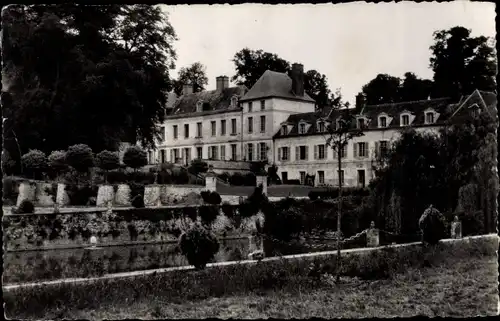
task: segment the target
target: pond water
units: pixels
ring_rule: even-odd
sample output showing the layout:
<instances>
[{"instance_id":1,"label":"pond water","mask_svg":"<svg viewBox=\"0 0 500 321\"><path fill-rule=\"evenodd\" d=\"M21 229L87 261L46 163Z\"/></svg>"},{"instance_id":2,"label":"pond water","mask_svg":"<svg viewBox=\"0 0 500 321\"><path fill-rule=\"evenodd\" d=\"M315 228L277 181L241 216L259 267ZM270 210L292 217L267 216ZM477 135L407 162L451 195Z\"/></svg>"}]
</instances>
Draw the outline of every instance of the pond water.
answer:
<instances>
[{"instance_id":1,"label":"pond water","mask_svg":"<svg viewBox=\"0 0 500 321\"><path fill-rule=\"evenodd\" d=\"M187 261L181 253L175 243L124 246L104 247L97 249L63 249L38 251L10 252L4 253L4 267L3 280L4 284L32 282L65 278L92 277L106 274L153 269L188 265ZM215 256L214 262L235 261L247 259L250 252L259 249L263 249L266 257L331 250L335 250L335 241L324 241L306 244L297 242L276 242L265 239L238 239L236 240L220 240L220 251Z\"/></svg>"}]
</instances>

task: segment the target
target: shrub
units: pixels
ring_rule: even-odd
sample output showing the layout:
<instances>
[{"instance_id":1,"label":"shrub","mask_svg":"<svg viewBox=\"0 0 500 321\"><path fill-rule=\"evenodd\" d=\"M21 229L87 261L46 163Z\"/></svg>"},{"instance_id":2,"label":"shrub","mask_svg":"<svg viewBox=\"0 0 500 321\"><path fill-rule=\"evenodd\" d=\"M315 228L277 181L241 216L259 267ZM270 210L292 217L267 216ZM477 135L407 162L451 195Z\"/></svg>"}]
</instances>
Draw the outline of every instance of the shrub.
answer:
<instances>
[{"instance_id":1,"label":"shrub","mask_svg":"<svg viewBox=\"0 0 500 321\"><path fill-rule=\"evenodd\" d=\"M133 207L138 208L144 208L145 206L144 201L144 197L140 194L133 196L131 203Z\"/></svg>"},{"instance_id":2,"label":"shrub","mask_svg":"<svg viewBox=\"0 0 500 321\"><path fill-rule=\"evenodd\" d=\"M213 191L202 191L200 194L204 201L206 203L214 205L218 205L222 202L221 197L217 192Z\"/></svg>"},{"instance_id":3,"label":"shrub","mask_svg":"<svg viewBox=\"0 0 500 321\"><path fill-rule=\"evenodd\" d=\"M189 263L199 270L204 268L208 262L213 259L219 248L219 243L216 237L202 226L198 224L195 224L187 231L180 236L179 245L182 254L185 255Z\"/></svg>"},{"instance_id":4,"label":"shrub","mask_svg":"<svg viewBox=\"0 0 500 321\"><path fill-rule=\"evenodd\" d=\"M83 173L88 172L89 169L94 166L94 158L92 150L90 147L84 144L78 144L69 147L66 154L66 158L67 164L73 168L78 172Z\"/></svg>"},{"instance_id":5,"label":"shrub","mask_svg":"<svg viewBox=\"0 0 500 321\"><path fill-rule=\"evenodd\" d=\"M57 174L59 175L63 173L68 169L68 165L66 161L66 152L61 150L57 151L53 151L48 157L48 164L51 169L52 170Z\"/></svg>"},{"instance_id":6,"label":"shrub","mask_svg":"<svg viewBox=\"0 0 500 321\"><path fill-rule=\"evenodd\" d=\"M22 161L24 166L29 173L33 175L33 178L36 178L47 169L47 159L46 154L39 150L31 150L22 156Z\"/></svg>"},{"instance_id":7,"label":"shrub","mask_svg":"<svg viewBox=\"0 0 500 321\"><path fill-rule=\"evenodd\" d=\"M430 205L424 212L419 220L419 226L422 232L422 241L425 243L431 244L433 245L438 243L446 234L445 229L446 225L444 217L439 210Z\"/></svg>"},{"instance_id":8,"label":"shrub","mask_svg":"<svg viewBox=\"0 0 500 321\"><path fill-rule=\"evenodd\" d=\"M106 172L106 174L110 171L118 168L120 164L119 160L119 156L118 153L105 150L97 154L96 158L97 164L98 167ZM107 182L107 177L106 180Z\"/></svg>"},{"instance_id":9,"label":"shrub","mask_svg":"<svg viewBox=\"0 0 500 321\"><path fill-rule=\"evenodd\" d=\"M2 170L5 175L12 175L15 171L16 165L16 161L12 158L7 150L3 149L1 159Z\"/></svg>"},{"instance_id":10,"label":"shrub","mask_svg":"<svg viewBox=\"0 0 500 321\"><path fill-rule=\"evenodd\" d=\"M34 205L31 201L27 200L23 200L20 205L17 209L16 213L19 214L27 214L34 213Z\"/></svg>"},{"instance_id":11,"label":"shrub","mask_svg":"<svg viewBox=\"0 0 500 321\"><path fill-rule=\"evenodd\" d=\"M224 202L221 207L221 208L223 212L226 217L231 218L234 216L234 210L233 206L229 203L228 202Z\"/></svg>"},{"instance_id":12,"label":"shrub","mask_svg":"<svg viewBox=\"0 0 500 321\"><path fill-rule=\"evenodd\" d=\"M182 168L180 169L174 169L172 172L171 177L172 183L177 184L187 184L189 181L189 175L188 171Z\"/></svg>"},{"instance_id":13,"label":"shrub","mask_svg":"<svg viewBox=\"0 0 500 321\"><path fill-rule=\"evenodd\" d=\"M479 235L483 234L484 228L484 215L482 211L466 212L461 211L457 212L451 213L446 213L445 217L447 222L446 227L447 235L450 233L451 223L454 219L455 216L458 216L460 222L462 227L462 236L468 236Z\"/></svg>"},{"instance_id":14,"label":"shrub","mask_svg":"<svg viewBox=\"0 0 500 321\"><path fill-rule=\"evenodd\" d=\"M256 175L253 173L247 173L244 177L244 185L247 186L256 186Z\"/></svg>"},{"instance_id":15,"label":"shrub","mask_svg":"<svg viewBox=\"0 0 500 321\"><path fill-rule=\"evenodd\" d=\"M199 214L201 219L204 224L209 226L216 220L217 216L219 213L218 207L214 206L201 206L199 209Z\"/></svg>"},{"instance_id":16,"label":"shrub","mask_svg":"<svg viewBox=\"0 0 500 321\"><path fill-rule=\"evenodd\" d=\"M132 146L126 149L123 157L123 161L125 165L136 170L146 165L147 165L147 153L141 148L137 146Z\"/></svg>"},{"instance_id":17,"label":"shrub","mask_svg":"<svg viewBox=\"0 0 500 321\"><path fill-rule=\"evenodd\" d=\"M121 170L116 170L114 171L109 171L107 174L107 179L108 183L113 184L127 183L127 175Z\"/></svg>"},{"instance_id":18,"label":"shrub","mask_svg":"<svg viewBox=\"0 0 500 321\"><path fill-rule=\"evenodd\" d=\"M193 159L188 169L189 172L195 175L197 175L201 173L205 173L207 172L209 167L207 163L199 159Z\"/></svg>"},{"instance_id":19,"label":"shrub","mask_svg":"<svg viewBox=\"0 0 500 321\"><path fill-rule=\"evenodd\" d=\"M242 174L237 172L238 173L235 173L229 177L229 182L231 185L240 186L244 185L244 178Z\"/></svg>"},{"instance_id":20,"label":"shrub","mask_svg":"<svg viewBox=\"0 0 500 321\"><path fill-rule=\"evenodd\" d=\"M229 182L229 180L231 176L231 174L227 172L223 172L222 174L217 175L219 179L220 179L225 182Z\"/></svg>"},{"instance_id":21,"label":"shrub","mask_svg":"<svg viewBox=\"0 0 500 321\"><path fill-rule=\"evenodd\" d=\"M314 191L310 191L308 194L309 199L313 201L318 199L319 197L318 193Z\"/></svg>"}]
</instances>

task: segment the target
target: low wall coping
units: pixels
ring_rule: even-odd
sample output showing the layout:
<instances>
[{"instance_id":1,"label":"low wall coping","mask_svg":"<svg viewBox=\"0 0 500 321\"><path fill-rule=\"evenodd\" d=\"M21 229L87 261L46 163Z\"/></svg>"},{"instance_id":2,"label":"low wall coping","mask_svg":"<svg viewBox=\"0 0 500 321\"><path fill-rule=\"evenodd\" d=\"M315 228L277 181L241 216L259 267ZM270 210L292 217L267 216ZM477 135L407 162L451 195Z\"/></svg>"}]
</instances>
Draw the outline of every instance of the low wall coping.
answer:
<instances>
[{"instance_id":1,"label":"low wall coping","mask_svg":"<svg viewBox=\"0 0 500 321\"><path fill-rule=\"evenodd\" d=\"M128 278L153 274L157 274L175 271L189 270L193 270L194 266L186 265L188 266L173 267L158 269L117 273L110 274L99 277L83 278L74 278L62 279L32 283L13 284L2 287L4 291L45 285L54 285L72 283L94 282L100 280L122 278ZM313 257L333 255L337 255L337 250L333 251L329 251L309 253L281 256L283 257L271 257L262 259L261 262L267 262L308 257ZM382 246L371 248L361 248L341 250L341 254L370 252L380 250L386 248L392 248L409 247L421 244L421 242L414 242L410 243ZM239 261L232 261L213 263L208 263L206 268L244 264L255 264L259 262L258 260L243 260ZM491 237L495 236L500 241L500 237L496 234L488 234L486 235L482 235L466 237L459 239L444 239L439 242L448 243L461 242L468 241L472 239L478 239Z\"/></svg>"}]
</instances>

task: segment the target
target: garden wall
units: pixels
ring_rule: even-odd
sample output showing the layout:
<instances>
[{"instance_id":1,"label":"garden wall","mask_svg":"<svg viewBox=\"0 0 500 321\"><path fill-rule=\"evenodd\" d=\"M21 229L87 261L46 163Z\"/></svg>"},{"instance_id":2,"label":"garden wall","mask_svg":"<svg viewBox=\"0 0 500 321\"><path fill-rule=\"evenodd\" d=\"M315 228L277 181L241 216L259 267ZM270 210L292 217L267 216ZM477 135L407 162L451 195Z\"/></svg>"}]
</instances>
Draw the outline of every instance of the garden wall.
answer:
<instances>
[{"instance_id":1,"label":"garden wall","mask_svg":"<svg viewBox=\"0 0 500 321\"><path fill-rule=\"evenodd\" d=\"M237 172L240 173L245 173L250 172L250 164L249 162L239 161L232 161L212 160L202 160L208 164L208 166L213 166L213 169L215 173L220 174L226 172L232 174Z\"/></svg>"},{"instance_id":2,"label":"garden wall","mask_svg":"<svg viewBox=\"0 0 500 321\"><path fill-rule=\"evenodd\" d=\"M196 222L202 223L212 230L220 238L231 238L246 237L255 232L257 228L256 224L263 224L264 217L260 213L251 217L226 216L219 207L201 206L197 207L189 207L117 210L110 213L106 212L43 214L24 214L3 216L3 223L6 251L86 247L90 246L91 235L97 237L98 245L105 246L135 244L144 244L160 242L176 242L180 234ZM233 206L233 210L237 207Z\"/></svg>"}]
</instances>

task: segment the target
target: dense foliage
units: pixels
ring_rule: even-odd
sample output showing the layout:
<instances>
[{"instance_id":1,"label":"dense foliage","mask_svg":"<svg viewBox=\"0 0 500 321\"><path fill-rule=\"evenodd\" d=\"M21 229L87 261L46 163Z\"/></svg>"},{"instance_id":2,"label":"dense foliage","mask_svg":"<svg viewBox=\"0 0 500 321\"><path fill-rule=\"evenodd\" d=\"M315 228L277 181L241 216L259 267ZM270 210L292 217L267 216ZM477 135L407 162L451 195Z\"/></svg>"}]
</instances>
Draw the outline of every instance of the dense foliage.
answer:
<instances>
[{"instance_id":1,"label":"dense foliage","mask_svg":"<svg viewBox=\"0 0 500 321\"><path fill-rule=\"evenodd\" d=\"M219 249L219 243L215 235L199 224L196 224L180 236L179 245L182 254L186 256L189 264L194 265L196 269L202 269L212 260Z\"/></svg>"},{"instance_id":2,"label":"dense foliage","mask_svg":"<svg viewBox=\"0 0 500 321\"><path fill-rule=\"evenodd\" d=\"M87 173L89 169L94 166L94 155L91 148L84 144L78 144L69 147L66 156L66 163L78 172L83 173Z\"/></svg>"},{"instance_id":3,"label":"dense foliage","mask_svg":"<svg viewBox=\"0 0 500 321\"><path fill-rule=\"evenodd\" d=\"M203 91L208 83L208 78L206 74L206 67L198 61L187 67L183 67L179 70L178 74L178 78L173 82L174 92L179 96L183 94L183 85L192 85L193 91L194 93L198 92Z\"/></svg>"},{"instance_id":4,"label":"dense foliage","mask_svg":"<svg viewBox=\"0 0 500 321\"><path fill-rule=\"evenodd\" d=\"M66 161L66 151L59 150L57 151L53 151L48 157L48 162L49 168L55 173L53 174L59 175L63 173L68 169L68 165Z\"/></svg>"},{"instance_id":5,"label":"dense foliage","mask_svg":"<svg viewBox=\"0 0 500 321\"><path fill-rule=\"evenodd\" d=\"M94 6L74 4L30 5L13 5L3 9L2 22L3 89L2 93L3 111L8 131L7 149L14 155L19 155L14 138L15 134L24 153L31 149L38 149L48 153L78 143L87 144L96 152L106 149L117 150L119 141L141 142L145 146L153 146L158 129L156 124L162 121L165 113L166 92L172 89L169 73L175 66L176 55L173 44L176 39L176 34L165 13L159 6L140 4L131 5L113 4Z\"/></svg>"},{"instance_id":6,"label":"dense foliage","mask_svg":"<svg viewBox=\"0 0 500 321\"><path fill-rule=\"evenodd\" d=\"M445 229L446 225L444 216L435 208L431 205L426 209L422 215L419 220L419 226L422 232L422 241L429 244L433 245L438 243L441 239L445 237L446 232Z\"/></svg>"},{"instance_id":7,"label":"dense foliage","mask_svg":"<svg viewBox=\"0 0 500 321\"><path fill-rule=\"evenodd\" d=\"M132 147L128 147L124 154L123 159L124 164L136 170L146 165L147 165L147 156L146 151L141 148L138 146L130 146Z\"/></svg>"},{"instance_id":8,"label":"dense foliage","mask_svg":"<svg viewBox=\"0 0 500 321\"><path fill-rule=\"evenodd\" d=\"M22 156L22 161L25 168L28 174L35 178L40 178L40 174L42 174L47 168L47 159L46 154L39 150L31 150Z\"/></svg>"},{"instance_id":9,"label":"dense foliage","mask_svg":"<svg viewBox=\"0 0 500 321\"><path fill-rule=\"evenodd\" d=\"M25 214L34 213L34 205L31 201L27 200L23 200L20 204L18 208L15 210L16 214Z\"/></svg>"}]
</instances>

